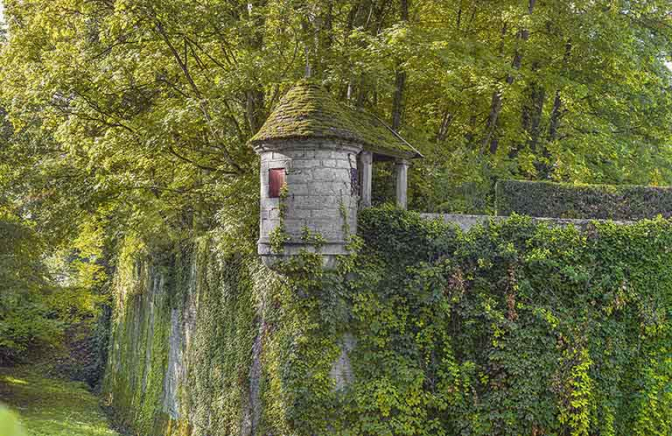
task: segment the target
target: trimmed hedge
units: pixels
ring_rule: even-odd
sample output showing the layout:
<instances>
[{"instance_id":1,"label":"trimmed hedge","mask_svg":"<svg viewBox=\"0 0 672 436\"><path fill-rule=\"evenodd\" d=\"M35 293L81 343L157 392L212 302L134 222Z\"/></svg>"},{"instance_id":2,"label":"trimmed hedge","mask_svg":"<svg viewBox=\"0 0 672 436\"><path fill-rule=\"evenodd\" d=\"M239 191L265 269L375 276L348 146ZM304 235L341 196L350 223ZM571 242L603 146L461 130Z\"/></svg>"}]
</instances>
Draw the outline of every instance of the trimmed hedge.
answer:
<instances>
[{"instance_id":1,"label":"trimmed hedge","mask_svg":"<svg viewBox=\"0 0 672 436\"><path fill-rule=\"evenodd\" d=\"M497 182L496 191L496 206L498 215L507 216L514 213L536 217L609 219L622 220L635 220L655 217L661 215L666 218L672 217L672 188L636 186L632 185L578 185L558 183L506 180Z\"/></svg>"}]
</instances>

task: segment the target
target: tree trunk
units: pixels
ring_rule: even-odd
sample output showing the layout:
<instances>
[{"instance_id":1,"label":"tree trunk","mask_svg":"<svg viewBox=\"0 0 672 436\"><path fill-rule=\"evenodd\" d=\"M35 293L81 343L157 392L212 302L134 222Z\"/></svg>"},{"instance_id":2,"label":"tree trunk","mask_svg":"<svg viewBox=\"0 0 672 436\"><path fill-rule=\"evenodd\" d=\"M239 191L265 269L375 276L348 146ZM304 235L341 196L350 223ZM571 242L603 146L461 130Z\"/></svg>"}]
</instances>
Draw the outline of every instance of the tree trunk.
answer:
<instances>
[{"instance_id":1,"label":"tree trunk","mask_svg":"<svg viewBox=\"0 0 672 436\"><path fill-rule=\"evenodd\" d=\"M406 72L399 68L396 73L395 86L395 90L393 102L392 119L392 127L395 131L398 130L401 125L402 114L403 108L403 103L404 93L406 81Z\"/></svg>"},{"instance_id":2,"label":"tree trunk","mask_svg":"<svg viewBox=\"0 0 672 436\"><path fill-rule=\"evenodd\" d=\"M554 142L559 139L559 130L562 117L566 111L564 107L561 90L557 89L555 93L553 105L549 119L548 134L547 132L546 142L543 147L542 154L545 161L551 158L550 153L546 144ZM536 166L539 174L546 178L550 177L551 169L547 162L536 162ZM570 39L565 46L565 52L563 62L566 66L569 62L572 49L572 44Z\"/></svg>"},{"instance_id":3,"label":"tree trunk","mask_svg":"<svg viewBox=\"0 0 672 436\"><path fill-rule=\"evenodd\" d=\"M301 21L301 30L303 35L304 45L304 55L305 59L304 76L305 78L309 78L312 76L314 57L311 52L311 44L310 42L312 30L308 18L304 15Z\"/></svg>"},{"instance_id":4,"label":"tree trunk","mask_svg":"<svg viewBox=\"0 0 672 436\"><path fill-rule=\"evenodd\" d=\"M562 109L563 105L562 98L560 90L556 90L553 107L550 118L549 125L548 141L552 142L558 139L558 133L560 122Z\"/></svg>"},{"instance_id":5,"label":"tree trunk","mask_svg":"<svg viewBox=\"0 0 672 436\"><path fill-rule=\"evenodd\" d=\"M450 111L450 107L447 107L443 114L441 124L438 130L436 137L437 142L442 142L446 139L448 132L449 127L453 119L453 115Z\"/></svg>"},{"instance_id":6,"label":"tree trunk","mask_svg":"<svg viewBox=\"0 0 672 436\"><path fill-rule=\"evenodd\" d=\"M324 21L324 29L322 37L323 41L323 45L324 53L321 55L323 56L331 51L333 44L334 40L333 29L333 0L327 0L327 8L326 15Z\"/></svg>"},{"instance_id":7,"label":"tree trunk","mask_svg":"<svg viewBox=\"0 0 672 436\"><path fill-rule=\"evenodd\" d=\"M362 6L362 1L357 1L359 2L354 3L350 9L347 16L346 23L344 27L342 39L346 42L349 38L351 33L355 27L356 21L359 14L360 9ZM341 97L349 101L353 98L354 92L354 76L350 76L347 86L342 90Z\"/></svg>"},{"instance_id":8,"label":"tree trunk","mask_svg":"<svg viewBox=\"0 0 672 436\"><path fill-rule=\"evenodd\" d=\"M314 77L320 78L324 74L325 68L328 64L328 57L332 47L334 39L333 30L333 0L327 0L318 6L314 6L314 10L297 9L295 12L302 15L301 26L304 44L305 68L304 76L307 78Z\"/></svg>"},{"instance_id":9,"label":"tree trunk","mask_svg":"<svg viewBox=\"0 0 672 436\"><path fill-rule=\"evenodd\" d=\"M541 134L540 127L541 129L541 121L546 98L546 90L540 85L535 83L531 85L531 106L529 109L529 114L527 130L529 138L528 145L531 150L536 150Z\"/></svg>"},{"instance_id":10,"label":"tree trunk","mask_svg":"<svg viewBox=\"0 0 672 436\"><path fill-rule=\"evenodd\" d=\"M496 130L499 116L503 107L502 95L502 91L495 91L492 96L491 107L486 125L486 134L483 139L482 144L483 149L489 145L491 154L495 154L497 150L497 141L493 140L493 136Z\"/></svg>"},{"instance_id":11,"label":"tree trunk","mask_svg":"<svg viewBox=\"0 0 672 436\"><path fill-rule=\"evenodd\" d=\"M402 119L404 94L406 83L407 75L401 66L401 62L397 62L397 69L395 73L395 91L393 100L392 117L392 128L397 131L400 128ZM400 0L400 10L401 20L405 25L408 21L409 17L409 0Z\"/></svg>"},{"instance_id":12,"label":"tree trunk","mask_svg":"<svg viewBox=\"0 0 672 436\"><path fill-rule=\"evenodd\" d=\"M465 135L465 138L469 146L473 145L476 139L475 134L476 127L477 121L477 115L474 113L472 113L469 119L469 129ZM472 99L472 107L475 107L476 102L475 99Z\"/></svg>"},{"instance_id":13,"label":"tree trunk","mask_svg":"<svg viewBox=\"0 0 672 436\"><path fill-rule=\"evenodd\" d=\"M521 113L521 125L527 139L513 146L509 154L510 158L514 159L526 144L530 150L535 151L541 135L541 123L546 97L546 92L543 86L533 81L525 90L526 100L522 106ZM532 66L532 72L537 72L539 68L538 62Z\"/></svg>"},{"instance_id":14,"label":"tree trunk","mask_svg":"<svg viewBox=\"0 0 672 436\"><path fill-rule=\"evenodd\" d=\"M266 116L265 111L265 95L263 90L253 89L246 92L246 109L248 121L250 128L250 132L253 134L259 130L265 121Z\"/></svg>"},{"instance_id":15,"label":"tree trunk","mask_svg":"<svg viewBox=\"0 0 672 436\"><path fill-rule=\"evenodd\" d=\"M486 133L482 142L482 147L484 148L489 145L489 150L491 154L497 153L498 143L495 137L498 124L499 117L503 108L503 92L499 90L494 92L491 104L491 108L486 125ZM515 51L511 66L516 70L520 70L522 65L523 55L520 46L529 40L530 34L529 29L523 28L518 33L516 37L519 44ZM536 4L536 0L529 0L528 7L528 15L532 15ZM508 74L506 81L508 85L512 85L515 81L515 76L512 74ZM503 38L506 31L506 23L503 30Z\"/></svg>"},{"instance_id":16,"label":"tree trunk","mask_svg":"<svg viewBox=\"0 0 672 436\"><path fill-rule=\"evenodd\" d=\"M265 94L261 85L257 85L246 91L246 114L251 134L255 134L262 125L266 118L265 107ZM265 24L265 19L263 14L258 14L253 18L255 31L252 36L248 39L247 43L251 50L256 51L260 51L263 47L263 31ZM251 14L254 9L264 7L268 0L256 0L248 2L245 11Z\"/></svg>"},{"instance_id":17,"label":"tree trunk","mask_svg":"<svg viewBox=\"0 0 672 436\"><path fill-rule=\"evenodd\" d=\"M558 132L562 115L563 115L563 103L560 89L556 90L554 102L549 122L548 141L552 142L558 139ZM572 48L572 43L570 39L565 46L565 52L562 64L567 65L571 56Z\"/></svg>"},{"instance_id":18,"label":"tree trunk","mask_svg":"<svg viewBox=\"0 0 672 436\"><path fill-rule=\"evenodd\" d=\"M491 107L486 124L486 132L482 142L481 150L483 150L489 143L492 148L491 140L497 125L497 121L502 107L502 94L501 90L497 90L493 93L490 107ZM501 33L502 38L499 50L501 55L503 55L506 35L509 23L505 22L502 28Z\"/></svg>"},{"instance_id":19,"label":"tree trunk","mask_svg":"<svg viewBox=\"0 0 672 436\"><path fill-rule=\"evenodd\" d=\"M456 23L456 30L458 30L459 31L461 26L462 16L463 11L462 0L461 0L459 5L457 14Z\"/></svg>"}]
</instances>

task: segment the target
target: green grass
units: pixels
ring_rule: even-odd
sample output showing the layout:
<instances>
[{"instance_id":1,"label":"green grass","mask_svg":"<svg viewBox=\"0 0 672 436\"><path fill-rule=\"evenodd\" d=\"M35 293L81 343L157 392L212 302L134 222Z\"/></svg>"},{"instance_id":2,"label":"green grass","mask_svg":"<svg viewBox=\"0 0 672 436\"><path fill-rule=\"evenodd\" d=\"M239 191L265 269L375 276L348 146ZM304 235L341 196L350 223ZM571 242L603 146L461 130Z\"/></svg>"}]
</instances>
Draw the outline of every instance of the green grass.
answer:
<instances>
[{"instance_id":1,"label":"green grass","mask_svg":"<svg viewBox=\"0 0 672 436\"><path fill-rule=\"evenodd\" d=\"M84 383L45 378L36 368L21 367L19 368L0 368L0 401L18 414L28 436L118 436L117 432L111 430L106 417L99 406L98 398L88 391Z\"/></svg>"}]
</instances>

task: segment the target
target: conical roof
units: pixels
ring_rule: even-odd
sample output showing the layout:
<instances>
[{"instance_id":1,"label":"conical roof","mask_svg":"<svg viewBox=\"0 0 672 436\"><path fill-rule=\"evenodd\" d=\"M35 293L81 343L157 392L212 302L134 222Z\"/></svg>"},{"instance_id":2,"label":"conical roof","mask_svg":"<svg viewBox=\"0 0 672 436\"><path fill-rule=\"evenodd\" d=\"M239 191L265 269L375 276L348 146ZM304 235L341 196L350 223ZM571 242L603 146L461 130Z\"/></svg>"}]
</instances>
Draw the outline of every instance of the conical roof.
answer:
<instances>
[{"instance_id":1,"label":"conical roof","mask_svg":"<svg viewBox=\"0 0 672 436\"><path fill-rule=\"evenodd\" d=\"M408 158L421 157L420 153L390 127L373 114L347 105L337 101L319 85L306 80L299 82L287 92L259 131L249 142L253 145L276 140L339 139L360 144L364 149L383 155Z\"/></svg>"}]
</instances>

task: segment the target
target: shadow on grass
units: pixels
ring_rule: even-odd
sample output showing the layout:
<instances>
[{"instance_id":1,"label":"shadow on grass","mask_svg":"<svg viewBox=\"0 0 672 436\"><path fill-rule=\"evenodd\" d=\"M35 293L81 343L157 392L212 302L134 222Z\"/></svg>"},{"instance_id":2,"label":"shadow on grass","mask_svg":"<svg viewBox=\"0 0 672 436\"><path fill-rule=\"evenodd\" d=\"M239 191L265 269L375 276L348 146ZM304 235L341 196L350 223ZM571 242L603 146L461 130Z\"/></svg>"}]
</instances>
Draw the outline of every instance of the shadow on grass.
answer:
<instances>
[{"instance_id":1,"label":"shadow on grass","mask_svg":"<svg viewBox=\"0 0 672 436\"><path fill-rule=\"evenodd\" d=\"M109 423L98 402L98 398L89 392L84 383L51 379L43 377L36 368L24 367L0 368L0 401L18 414L28 436L119 436L116 432L110 429Z\"/></svg>"}]
</instances>

